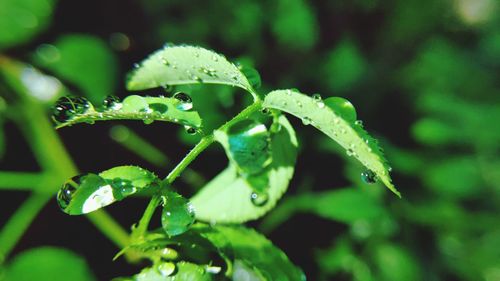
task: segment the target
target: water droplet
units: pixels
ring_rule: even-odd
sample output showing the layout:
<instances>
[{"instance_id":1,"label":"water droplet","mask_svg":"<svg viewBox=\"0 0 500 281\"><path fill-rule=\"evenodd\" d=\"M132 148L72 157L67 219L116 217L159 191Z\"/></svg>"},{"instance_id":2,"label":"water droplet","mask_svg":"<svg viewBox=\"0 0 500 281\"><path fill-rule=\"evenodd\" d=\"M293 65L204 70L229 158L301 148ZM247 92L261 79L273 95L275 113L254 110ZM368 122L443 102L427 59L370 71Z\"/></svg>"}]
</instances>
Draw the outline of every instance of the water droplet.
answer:
<instances>
[{"instance_id":1,"label":"water droplet","mask_svg":"<svg viewBox=\"0 0 500 281\"><path fill-rule=\"evenodd\" d=\"M83 176L78 176L72 178L72 179L65 183L59 191L57 195L57 201L60 208L64 210L70 203L73 197L73 195L77 189L80 183L80 178Z\"/></svg>"},{"instance_id":2,"label":"water droplet","mask_svg":"<svg viewBox=\"0 0 500 281\"><path fill-rule=\"evenodd\" d=\"M325 106L325 105L322 99L321 95L317 94L315 94L311 97L313 98L316 105L320 108L324 108Z\"/></svg>"},{"instance_id":3,"label":"water droplet","mask_svg":"<svg viewBox=\"0 0 500 281\"><path fill-rule=\"evenodd\" d=\"M169 236L173 236L181 234L187 231L194 221L195 216L194 209L187 199L176 193L168 190L165 194L163 202L165 202L163 209L162 216L161 220L163 229Z\"/></svg>"},{"instance_id":4,"label":"water droplet","mask_svg":"<svg viewBox=\"0 0 500 281\"><path fill-rule=\"evenodd\" d=\"M103 101L103 107L107 110L117 110L121 108L122 106L120 99L117 97L112 95L108 95Z\"/></svg>"},{"instance_id":5,"label":"water droplet","mask_svg":"<svg viewBox=\"0 0 500 281\"><path fill-rule=\"evenodd\" d=\"M303 117L305 118L302 118L302 123L305 125L310 125L312 122L311 118L307 117Z\"/></svg>"},{"instance_id":6,"label":"water droplet","mask_svg":"<svg viewBox=\"0 0 500 281\"><path fill-rule=\"evenodd\" d=\"M157 266L157 269L160 274L165 277L169 276L174 272L176 268L174 264L169 262L167 263L161 263L161 264Z\"/></svg>"},{"instance_id":7,"label":"water droplet","mask_svg":"<svg viewBox=\"0 0 500 281\"><path fill-rule=\"evenodd\" d=\"M173 95L173 99L174 98L181 102L180 103L177 107L178 109L186 111L187 110L189 110L193 108L193 105L191 97L187 94L183 92L178 92Z\"/></svg>"},{"instance_id":8,"label":"water droplet","mask_svg":"<svg viewBox=\"0 0 500 281\"><path fill-rule=\"evenodd\" d=\"M252 192L250 197L251 201L252 204L258 207L264 206L268 201L269 199L269 197L267 193L262 193Z\"/></svg>"},{"instance_id":9,"label":"water droplet","mask_svg":"<svg viewBox=\"0 0 500 281\"><path fill-rule=\"evenodd\" d=\"M299 101L296 102L298 107L301 108L303 107L302 103Z\"/></svg>"},{"instance_id":10,"label":"water droplet","mask_svg":"<svg viewBox=\"0 0 500 281\"><path fill-rule=\"evenodd\" d=\"M222 269L221 267L213 266L206 266L205 271L210 274L216 274L220 273Z\"/></svg>"},{"instance_id":11,"label":"water droplet","mask_svg":"<svg viewBox=\"0 0 500 281\"><path fill-rule=\"evenodd\" d=\"M145 118L147 119L143 119L143 123L146 125L152 124L154 121L154 119L150 118Z\"/></svg>"},{"instance_id":12,"label":"water droplet","mask_svg":"<svg viewBox=\"0 0 500 281\"><path fill-rule=\"evenodd\" d=\"M292 94L291 90L286 90L286 95L291 96Z\"/></svg>"},{"instance_id":13,"label":"water droplet","mask_svg":"<svg viewBox=\"0 0 500 281\"><path fill-rule=\"evenodd\" d=\"M184 126L187 134L191 135L195 135L197 133L197 129L193 127L189 126L185 125L187 126Z\"/></svg>"},{"instance_id":14,"label":"water droplet","mask_svg":"<svg viewBox=\"0 0 500 281\"><path fill-rule=\"evenodd\" d=\"M58 99L53 109L53 118L58 122L62 123L66 122L70 120L79 114L83 114L89 109L91 105L89 101L82 97L69 97L65 96Z\"/></svg>"},{"instance_id":15,"label":"water droplet","mask_svg":"<svg viewBox=\"0 0 500 281\"><path fill-rule=\"evenodd\" d=\"M165 57L161 57L161 63L166 66L169 66L170 64L170 63Z\"/></svg>"},{"instance_id":16,"label":"water droplet","mask_svg":"<svg viewBox=\"0 0 500 281\"><path fill-rule=\"evenodd\" d=\"M212 68L202 67L198 70L201 72L211 77L217 77L217 75L216 70Z\"/></svg>"},{"instance_id":17,"label":"water droplet","mask_svg":"<svg viewBox=\"0 0 500 281\"><path fill-rule=\"evenodd\" d=\"M65 183L58 192L57 199L58 204L63 211L71 215L77 215L91 212L115 202L117 200L114 196L113 189L103 178L95 174L88 173L90 174L83 174L72 178Z\"/></svg>"},{"instance_id":18,"label":"water droplet","mask_svg":"<svg viewBox=\"0 0 500 281\"><path fill-rule=\"evenodd\" d=\"M363 127L363 121L361 120L357 120L353 123L355 123L355 125L357 125L361 127Z\"/></svg>"},{"instance_id":19,"label":"water droplet","mask_svg":"<svg viewBox=\"0 0 500 281\"><path fill-rule=\"evenodd\" d=\"M261 111L262 114L269 115L271 114L271 110L268 108L262 108Z\"/></svg>"},{"instance_id":20,"label":"water droplet","mask_svg":"<svg viewBox=\"0 0 500 281\"><path fill-rule=\"evenodd\" d=\"M355 155L355 152L350 148L346 150L347 157L348 155L350 157Z\"/></svg>"},{"instance_id":21,"label":"water droplet","mask_svg":"<svg viewBox=\"0 0 500 281\"><path fill-rule=\"evenodd\" d=\"M137 69L140 67L140 64L136 63L134 63L133 66L136 70Z\"/></svg>"},{"instance_id":22,"label":"water droplet","mask_svg":"<svg viewBox=\"0 0 500 281\"><path fill-rule=\"evenodd\" d=\"M150 103L149 106L149 108L155 112L161 114L159 115L166 113L168 110L168 106L166 104L160 103Z\"/></svg>"},{"instance_id":23,"label":"water droplet","mask_svg":"<svg viewBox=\"0 0 500 281\"><path fill-rule=\"evenodd\" d=\"M331 97L324 100L324 104L334 112L339 115L344 119L348 121L353 122L356 120L357 114L355 109L353 105L347 100L343 98L339 97Z\"/></svg>"},{"instance_id":24,"label":"water droplet","mask_svg":"<svg viewBox=\"0 0 500 281\"><path fill-rule=\"evenodd\" d=\"M367 170L361 173L361 178L365 183L372 184L376 182L377 181L377 177L375 173L371 170Z\"/></svg>"},{"instance_id":25,"label":"water droplet","mask_svg":"<svg viewBox=\"0 0 500 281\"><path fill-rule=\"evenodd\" d=\"M219 59L217 55L213 55L212 58L212 59L214 62L218 62Z\"/></svg>"}]
</instances>

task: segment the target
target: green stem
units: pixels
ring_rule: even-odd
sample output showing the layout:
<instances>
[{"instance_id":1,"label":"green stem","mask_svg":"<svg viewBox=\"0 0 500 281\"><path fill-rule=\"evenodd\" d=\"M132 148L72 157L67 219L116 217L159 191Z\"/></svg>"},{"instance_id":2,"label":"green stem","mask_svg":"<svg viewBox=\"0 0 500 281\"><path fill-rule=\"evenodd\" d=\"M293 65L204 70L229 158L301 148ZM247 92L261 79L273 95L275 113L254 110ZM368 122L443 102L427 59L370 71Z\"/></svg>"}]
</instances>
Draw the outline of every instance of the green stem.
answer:
<instances>
[{"instance_id":1,"label":"green stem","mask_svg":"<svg viewBox=\"0 0 500 281\"><path fill-rule=\"evenodd\" d=\"M109 214L105 212L101 209L90 213L85 216L104 234L119 248L123 248L127 246L130 238L127 232L125 232L122 228Z\"/></svg>"},{"instance_id":2,"label":"green stem","mask_svg":"<svg viewBox=\"0 0 500 281\"><path fill-rule=\"evenodd\" d=\"M197 157L201 153L215 141L213 133L204 136L182 160L177 165L167 176L162 183L167 186L171 185L175 180ZM262 109L262 101L258 100L246 108L218 129L219 130L224 130L230 127L236 123L249 118L254 113ZM137 231L137 237L142 237L146 234L149 223L154 211L158 205L156 201L160 197L156 196L151 199L151 200L144 214L139 223Z\"/></svg>"},{"instance_id":3,"label":"green stem","mask_svg":"<svg viewBox=\"0 0 500 281\"><path fill-rule=\"evenodd\" d=\"M23 64L0 57L0 71L9 76L8 82L12 92L16 92L19 98L18 111L14 119L22 130L26 138L30 140L30 144L37 160L44 170L45 179L41 185L46 190L37 190L41 193L32 193L28 199L19 207L2 229L0 233L0 261L7 256L17 243L29 225L57 189L59 184L77 173L75 166L49 121L43 108L31 98L27 90L17 77L25 66ZM112 242L123 247L128 241L128 233L123 229L108 215L103 211L95 215L87 216Z\"/></svg>"},{"instance_id":4,"label":"green stem","mask_svg":"<svg viewBox=\"0 0 500 281\"><path fill-rule=\"evenodd\" d=\"M7 189L16 190L37 190L41 189L42 185L46 180L45 180L47 176L46 173L41 173L9 171L0 171L0 189L9 190Z\"/></svg>"},{"instance_id":5,"label":"green stem","mask_svg":"<svg viewBox=\"0 0 500 281\"><path fill-rule=\"evenodd\" d=\"M161 197L157 195L153 196L145 210L143 215L140 220L137 227L133 232L132 239L134 242L138 240L141 241L144 237L146 235L148 226L151 219L161 199Z\"/></svg>"}]
</instances>

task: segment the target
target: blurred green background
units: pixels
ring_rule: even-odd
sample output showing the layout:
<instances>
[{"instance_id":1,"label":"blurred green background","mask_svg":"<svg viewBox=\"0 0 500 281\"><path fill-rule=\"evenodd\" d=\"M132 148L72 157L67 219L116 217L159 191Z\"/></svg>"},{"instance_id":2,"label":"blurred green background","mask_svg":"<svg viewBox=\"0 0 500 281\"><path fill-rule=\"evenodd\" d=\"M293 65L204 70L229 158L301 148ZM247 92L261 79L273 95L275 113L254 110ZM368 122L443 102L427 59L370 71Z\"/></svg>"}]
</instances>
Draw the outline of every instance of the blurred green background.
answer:
<instances>
[{"instance_id":1,"label":"blurred green background","mask_svg":"<svg viewBox=\"0 0 500 281\"><path fill-rule=\"evenodd\" d=\"M0 171L16 171L20 177L9 177L12 173L0 172L0 227L4 226L29 195L28 190L47 194L58 189L60 178L35 189L25 184L40 170L51 171L52 162L62 161L41 141L29 137L34 127L46 125L23 108L42 108L44 116L49 116L51 104L61 95L68 93L83 95L97 103L110 93L125 98L124 80L133 65L167 42L198 45L212 49L258 69L263 79L262 93L277 88L297 88L304 93L346 97L355 105L366 129L378 138L393 169L394 182L403 195L403 199L396 198L380 184L368 185L360 179L362 168L326 137L294 120L301 146L296 173L288 192L275 209L261 220L249 224L265 234L304 270L309 280L373 280L394 281L429 280L500 281L500 3L496 0L347 0L325 1L286 0L266 1L181 1L177 0L107 1L0 0ZM70 280L107 280L115 276L136 272L138 268L120 260L110 261L118 250L86 220L61 214L52 198L31 208L33 221L9 256L0 255L1 271L31 270L40 276L32 262L44 255L57 255L75 263L75 270L46 267L76 275ZM57 132L80 171L98 171L125 164L137 164L163 175L186 153L195 139L173 125L124 122L72 127ZM232 87L183 87L189 92L208 126L214 127L239 111L247 100ZM224 167L227 162L220 147L202 154L178 188L191 191ZM145 205L143 198L108 209L127 228L138 219ZM24 84L25 95L15 94L12 84ZM12 234L0 233L0 242L7 243ZM71 251L54 248L29 249L45 245L65 247ZM162 88L140 94L164 95ZM145 149L144 140L156 147ZM14 67L16 61L26 64Z\"/></svg>"}]
</instances>

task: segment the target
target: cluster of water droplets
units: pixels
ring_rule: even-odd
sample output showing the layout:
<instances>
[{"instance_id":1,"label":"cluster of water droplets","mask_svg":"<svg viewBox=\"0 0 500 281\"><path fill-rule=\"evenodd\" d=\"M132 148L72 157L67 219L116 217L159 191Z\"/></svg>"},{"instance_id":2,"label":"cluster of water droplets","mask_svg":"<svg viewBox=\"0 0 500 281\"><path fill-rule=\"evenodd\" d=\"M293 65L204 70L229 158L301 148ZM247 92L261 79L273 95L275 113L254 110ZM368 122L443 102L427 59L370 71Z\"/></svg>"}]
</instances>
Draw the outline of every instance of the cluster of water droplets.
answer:
<instances>
[{"instance_id":1,"label":"cluster of water droplets","mask_svg":"<svg viewBox=\"0 0 500 281\"><path fill-rule=\"evenodd\" d=\"M65 96L58 99L53 109L52 115L55 121L62 123L66 122L72 119L76 116L87 112L92 105L88 100L82 97L73 97Z\"/></svg>"},{"instance_id":2,"label":"cluster of water droplets","mask_svg":"<svg viewBox=\"0 0 500 281\"><path fill-rule=\"evenodd\" d=\"M92 123L96 120L104 118L107 114L111 114L120 112L124 113L141 114L145 114L144 124L150 124L156 119L160 118L167 112L169 108L166 104L159 102L149 102L143 97L135 95L128 96L122 102L117 96L108 95L103 101L101 106L96 108L86 99L82 97L74 97L68 96L62 97L58 100L53 108L52 116L57 123L62 124L73 120L78 117L86 114L85 118L87 123ZM187 94L182 92L177 92L172 97L178 101L176 108L182 111L188 111L192 109L193 105L191 97ZM185 127L188 134L197 134L197 129L187 125ZM174 123L180 120L174 119ZM96 114L87 114L87 113L92 112Z\"/></svg>"}]
</instances>

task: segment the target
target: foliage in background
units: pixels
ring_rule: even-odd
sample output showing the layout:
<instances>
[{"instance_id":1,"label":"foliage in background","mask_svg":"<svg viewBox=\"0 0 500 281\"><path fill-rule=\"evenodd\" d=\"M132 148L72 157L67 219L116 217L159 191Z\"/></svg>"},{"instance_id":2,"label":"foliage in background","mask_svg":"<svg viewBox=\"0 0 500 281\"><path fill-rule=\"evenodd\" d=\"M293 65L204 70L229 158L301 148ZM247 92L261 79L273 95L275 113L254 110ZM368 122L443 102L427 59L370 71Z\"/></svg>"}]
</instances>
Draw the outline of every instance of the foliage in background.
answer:
<instances>
[{"instance_id":1,"label":"foliage in background","mask_svg":"<svg viewBox=\"0 0 500 281\"><path fill-rule=\"evenodd\" d=\"M499 155L500 131L497 124L500 120L497 73L500 66L499 5L493 0L405 1L380 1L374 0L313 2L309 1L279 1L272 3L257 1L216 1L190 5L180 1L158 1L142 1L140 8L150 24L139 32L109 30L109 45L126 61L130 62L130 50L138 46L146 46L143 52L131 56L137 61L167 41L178 43L185 42L215 48L259 69L265 81L262 92L281 87L297 86L302 92L321 93L324 99L330 96L346 96L355 104L365 125L389 140L379 139L391 164L403 200L389 199L378 183L368 187L360 178L363 168L323 136L298 131L302 154L329 159L344 155L346 166L323 169L318 165L298 171L290 189L292 194L284 197L273 211L256 225L286 251L292 260L304 269L311 280L495 280L500 279L500 229L498 225L500 168ZM26 87L37 84L53 90L51 95L38 98L41 112L46 112L50 104L69 89L83 94L96 103L116 88L114 72L117 66L102 39L82 39L78 36L58 34L58 39L28 44L34 55L21 57L58 78L43 76L33 68L21 66L15 68L27 79ZM46 30L55 5L46 1L2 1L0 11L10 16L0 16L0 48L9 55L16 44L27 44L39 32ZM199 114L206 117L206 126L212 129L237 112L232 109L249 101L232 95L233 88L178 87L191 96ZM61 170L49 160L58 152L36 155L45 173L0 174L0 186L6 188L51 187L50 193L59 187L60 182L76 174L75 168ZM335 235L322 244L279 242L292 235L281 230L305 225L302 214L324 218L320 227L335 226ZM41 124L12 114L14 97L6 95L6 88L0 88L0 122L14 122L24 129L31 140L30 128ZM36 194L26 201L25 213L42 208L49 196ZM0 246L6 245L10 234L22 232L27 225L16 227L7 221L0 236ZM90 46L78 48L82 53L75 54L66 38ZM186 135L183 128L178 134L185 143L195 143L198 136ZM87 54L102 57L89 64L79 61ZM307 240L319 240L321 230L307 232ZM344 176L338 183L328 179L342 170ZM0 59L2 69L9 63L3 55ZM33 146L43 146L43 140L33 141ZM66 70L77 66L82 69L74 73ZM9 139L0 138L0 143L9 146ZM45 147L55 147L53 142L45 140ZM207 99L207 93L215 94L218 99ZM309 159L303 155L298 164ZM160 164L166 160L152 157ZM123 74L129 66L119 69ZM216 110L219 114L205 114ZM12 267L14 260L6 262Z\"/></svg>"}]
</instances>

